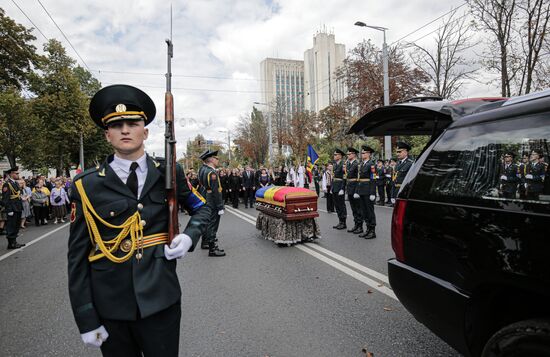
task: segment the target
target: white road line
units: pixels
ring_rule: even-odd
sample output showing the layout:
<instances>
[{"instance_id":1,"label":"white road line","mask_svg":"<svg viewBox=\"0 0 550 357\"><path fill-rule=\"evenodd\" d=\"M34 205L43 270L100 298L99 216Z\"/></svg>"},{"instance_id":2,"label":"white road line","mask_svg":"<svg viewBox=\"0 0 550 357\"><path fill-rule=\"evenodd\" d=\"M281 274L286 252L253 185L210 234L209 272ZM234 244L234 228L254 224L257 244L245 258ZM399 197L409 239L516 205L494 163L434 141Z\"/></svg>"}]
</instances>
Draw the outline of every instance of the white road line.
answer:
<instances>
[{"instance_id":1,"label":"white road line","mask_svg":"<svg viewBox=\"0 0 550 357\"><path fill-rule=\"evenodd\" d=\"M313 249L332 257L337 260L365 273L366 274L379 280L389 285L389 280L387 276L364 266L353 261L343 256L337 254L333 252L318 245L310 243L305 243L306 246Z\"/></svg>"},{"instance_id":2,"label":"white road line","mask_svg":"<svg viewBox=\"0 0 550 357\"><path fill-rule=\"evenodd\" d=\"M231 207L225 207L231 211L233 211L246 217L253 220L256 220L256 217L254 216L237 209L235 209Z\"/></svg>"},{"instance_id":3,"label":"white road line","mask_svg":"<svg viewBox=\"0 0 550 357\"><path fill-rule=\"evenodd\" d=\"M314 244L308 243L304 245L297 245L294 247L328 264L346 274L358 280L375 289L396 300L397 298L391 289L368 277L367 277L360 273L337 262L337 260L366 274L384 283L389 284L388 277L382 274L335 253L329 250ZM233 208L225 207L231 213L251 224L255 225L255 221L245 216L253 217ZM327 255L333 258L332 259L326 256Z\"/></svg>"},{"instance_id":4,"label":"white road line","mask_svg":"<svg viewBox=\"0 0 550 357\"><path fill-rule=\"evenodd\" d=\"M330 265L340 271L362 282L367 285L392 298L398 300L396 296L391 289L355 271L307 247L302 245L297 245L294 247Z\"/></svg>"},{"instance_id":5,"label":"white road line","mask_svg":"<svg viewBox=\"0 0 550 357\"><path fill-rule=\"evenodd\" d=\"M10 256L22 251L30 246L43 239L58 231L67 227L71 224L68 223L66 224L61 226L25 244L27 245L23 247L12 251L1 256L0 257L0 261L4 260Z\"/></svg>"}]
</instances>

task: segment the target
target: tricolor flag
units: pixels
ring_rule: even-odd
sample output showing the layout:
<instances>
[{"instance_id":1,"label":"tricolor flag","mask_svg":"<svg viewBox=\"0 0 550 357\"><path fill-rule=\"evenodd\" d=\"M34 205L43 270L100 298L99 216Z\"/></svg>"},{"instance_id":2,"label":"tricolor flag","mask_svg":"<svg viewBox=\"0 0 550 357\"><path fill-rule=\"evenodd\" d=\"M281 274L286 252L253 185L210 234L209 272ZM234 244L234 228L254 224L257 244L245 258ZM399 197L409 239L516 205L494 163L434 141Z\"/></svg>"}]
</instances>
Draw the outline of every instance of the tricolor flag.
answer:
<instances>
[{"instance_id":1,"label":"tricolor flag","mask_svg":"<svg viewBox=\"0 0 550 357\"><path fill-rule=\"evenodd\" d=\"M319 156L318 155L310 144L308 144L307 153L307 166L306 168L310 182L313 182L312 173L313 166L318 162Z\"/></svg>"}]
</instances>

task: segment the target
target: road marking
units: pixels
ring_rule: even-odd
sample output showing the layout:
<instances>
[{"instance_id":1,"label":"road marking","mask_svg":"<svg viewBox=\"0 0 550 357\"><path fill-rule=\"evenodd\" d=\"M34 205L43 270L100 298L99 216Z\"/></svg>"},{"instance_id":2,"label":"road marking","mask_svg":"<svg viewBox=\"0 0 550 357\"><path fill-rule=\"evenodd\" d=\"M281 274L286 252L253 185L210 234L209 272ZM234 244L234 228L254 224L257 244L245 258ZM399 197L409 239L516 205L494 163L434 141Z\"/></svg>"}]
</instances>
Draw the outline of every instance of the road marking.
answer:
<instances>
[{"instance_id":1,"label":"road marking","mask_svg":"<svg viewBox=\"0 0 550 357\"><path fill-rule=\"evenodd\" d=\"M71 224L70 223L66 223L66 224L51 231L27 243L24 247L17 249L14 250L1 256L0 257L0 261L4 260L10 256L22 251L30 246L43 239L58 231L67 227Z\"/></svg>"},{"instance_id":2,"label":"road marking","mask_svg":"<svg viewBox=\"0 0 550 357\"><path fill-rule=\"evenodd\" d=\"M392 290L376 281L369 278L364 275L357 272L317 252L303 245L297 245L294 247L318 259L344 273L362 282L367 285L392 298L398 300L396 296Z\"/></svg>"},{"instance_id":3,"label":"road marking","mask_svg":"<svg viewBox=\"0 0 550 357\"><path fill-rule=\"evenodd\" d=\"M246 217L255 221L256 219L256 217L247 213L246 213L243 211L229 207L225 207L231 211L234 211L236 213Z\"/></svg>"},{"instance_id":4,"label":"road marking","mask_svg":"<svg viewBox=\"0 0 550 357\"><path fill-rule=\"evenodd\" d=\"M364 266L352 260L335 253L327 249L311 243L307 243L302 245L295 245L294 247L320 260L342 272L394 299L398 300L392 290L379 282L389 284L389 280L387 276ZM255 226L255 217L235 209L226 207L227 211ZM350 268L351 267L358 270L364 274L362 274ZM369 277L375 278L380 281L375 281ZM365 276L365 275L369 275L370 277ZM348 265L348 267L342 264Z\"/></svg>"}]
</instances>

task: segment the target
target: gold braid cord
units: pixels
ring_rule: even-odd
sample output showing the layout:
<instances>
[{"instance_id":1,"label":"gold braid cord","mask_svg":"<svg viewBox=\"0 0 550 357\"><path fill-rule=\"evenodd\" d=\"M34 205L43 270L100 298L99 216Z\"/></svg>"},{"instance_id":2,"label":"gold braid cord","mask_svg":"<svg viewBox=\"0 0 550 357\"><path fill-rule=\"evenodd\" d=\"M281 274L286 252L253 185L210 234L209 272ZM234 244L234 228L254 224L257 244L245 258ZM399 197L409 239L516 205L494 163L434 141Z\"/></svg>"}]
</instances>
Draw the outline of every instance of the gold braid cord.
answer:
<instances>
[{"instance_id":1,"label":"gold braid cord","mask_svg":"<svg viewBox=\"0 0 550 357\"><path fill-rule=\"evenodd\" d=\"M90 238L94 246L98 247L101 253L96 255L93 249L88 258L90 262L95 261L104 257L115 263L122 263L131 258L135 251L143 250L143 228L141 224L141 218L138 210L124 222L120 225L113 225L101 218L95 211L88 198L82 185L82 181L78 179L75 183L77 189L81 197L83 212L89 233ZM100 234L95 220L99 221L100 223L109 228L121 230L119 234L111 240L107 241L103 241ZM118 257L113 254L119 247L121 243L129 234L132 244L128 253L122 257Z\"/></svg>"}]
</instances>

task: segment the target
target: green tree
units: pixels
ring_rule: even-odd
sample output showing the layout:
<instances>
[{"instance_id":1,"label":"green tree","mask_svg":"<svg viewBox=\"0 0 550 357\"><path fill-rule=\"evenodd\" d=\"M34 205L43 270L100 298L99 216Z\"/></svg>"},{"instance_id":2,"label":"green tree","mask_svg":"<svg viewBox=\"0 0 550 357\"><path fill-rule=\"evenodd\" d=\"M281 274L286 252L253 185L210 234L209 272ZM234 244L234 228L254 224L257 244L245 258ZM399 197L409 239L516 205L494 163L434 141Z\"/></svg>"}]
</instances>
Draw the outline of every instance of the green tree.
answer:
<instances>
[{"instance_id":1,"label":"green tree","mask_svg":"<svg viewBox=\"0 0 550 357\"><path fill-rule=\"evenodd\" d=\"M241 117L236 129L236 134L234 142L237 147L236 153L237 157L241 158L243 164L251 164L257 167L265 163L268 153L268 146L267 124L262 112L254 107L250 115Z\"/></svg>"},{"instance_id":2,"label":"green tree","mask_svg":"<svg viewBox=\"0 0 550 357\"><path fill-rule=\"evenodd\" d=\"M32 71L32 65L40 58L36 53L36 47L31 43L37 38L32 34L32 30L27 28L22 25L17 23L6 15L4 10L0 7L0 90L5 90L9 87L13 87L20 90L26 85L29 75Z\"/></svg>"}]
</instances>

